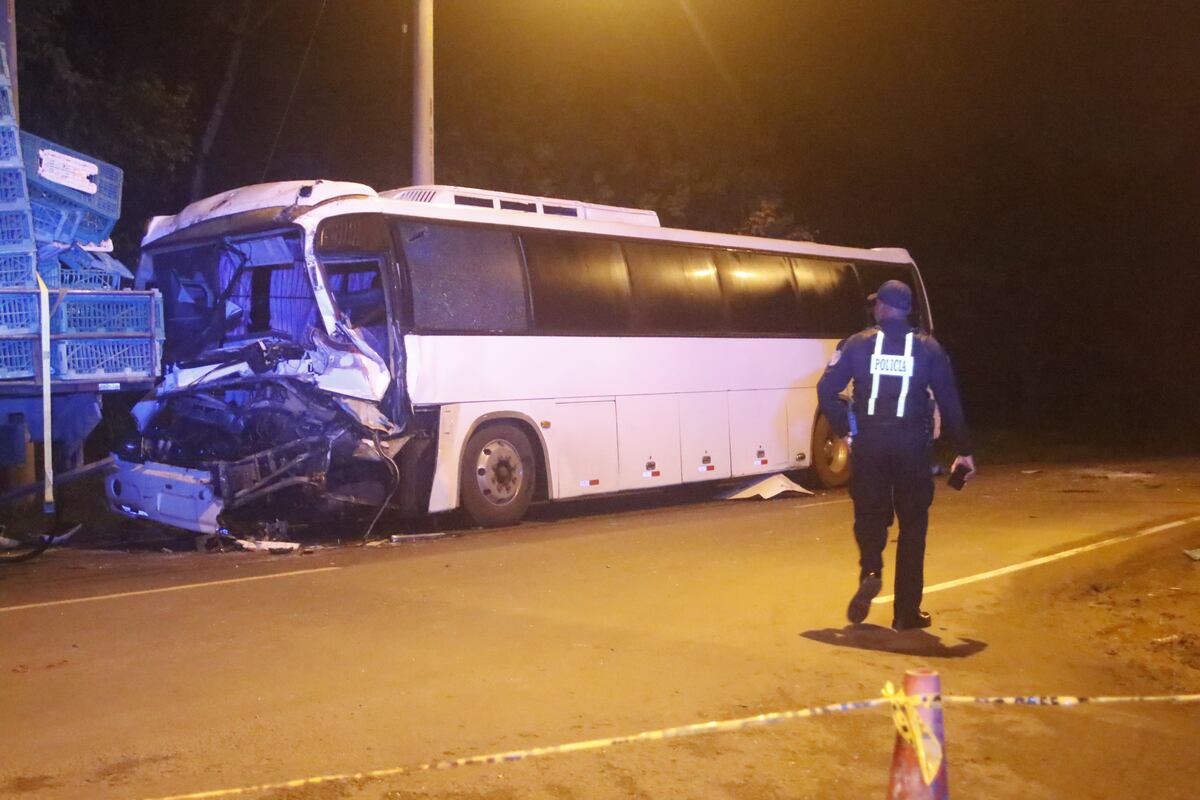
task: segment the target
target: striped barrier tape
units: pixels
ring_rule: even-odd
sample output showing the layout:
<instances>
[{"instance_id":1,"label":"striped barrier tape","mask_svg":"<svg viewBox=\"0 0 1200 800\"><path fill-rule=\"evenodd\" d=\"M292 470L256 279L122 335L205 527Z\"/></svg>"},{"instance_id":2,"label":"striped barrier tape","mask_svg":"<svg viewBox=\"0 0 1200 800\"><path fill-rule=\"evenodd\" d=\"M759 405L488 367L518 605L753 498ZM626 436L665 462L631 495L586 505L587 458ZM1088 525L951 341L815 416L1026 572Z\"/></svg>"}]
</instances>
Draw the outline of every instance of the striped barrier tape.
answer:
<instances>
[{"instance_id":1,"label":"striped barrier tape","mask_svg":"<svg viewBox=\"0 0 1200 800\"><path fill-rule=\"evenodd\" d=\"M1200 702L1200 694L1180 695L1114 696L1017 696L982 697L954 695L941 695L941 703L966 704L1034 706L1047 706L1068 707L1089 704L1172 703L1191 703Z\"/></svg>"},{"instance_id":2,"label":"striped barrier tape","mask_svg":"<svg viewBox=\"0 0 1200 800\"><path fill-rule=\"evenodd\" d=\"M957 695L919 695L907 696L887 683L883 697L763 714L737 719L699 723L640 732L635 734L585 740L562 744L430 762L410 767L395 767L352 773L341 773L301 778L285 781L159 797L151 800L205 800L297 788L319 784L370 780L429 771L479 765L491 765L516 762L543 756L603 749L618 745L663 740L705 734L746 730L802 719L888 706L897 715L897 710L946 703L956 704L1071 707L1088 704L1149 703L1200 703L1200 694L1143 696L1018 696L980 697ZM905 715L911 733L923 729L910 723ZM923 765L922 772L926 773L929 765Z\"/></svg>"}]
</instances>

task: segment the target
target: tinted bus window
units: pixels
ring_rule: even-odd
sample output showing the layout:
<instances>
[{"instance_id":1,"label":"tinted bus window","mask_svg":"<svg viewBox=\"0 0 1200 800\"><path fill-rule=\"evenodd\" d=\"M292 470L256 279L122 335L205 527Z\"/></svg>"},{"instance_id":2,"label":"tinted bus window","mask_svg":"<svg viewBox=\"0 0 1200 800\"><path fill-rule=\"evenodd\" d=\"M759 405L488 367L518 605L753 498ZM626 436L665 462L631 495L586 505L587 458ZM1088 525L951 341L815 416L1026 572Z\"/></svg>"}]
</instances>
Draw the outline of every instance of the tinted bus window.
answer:
<instances>
[{"instance_id":1,"label":"tinted bus window","mask_svg":"<svg viewBox=\"0 0 1200 800\"><path fill-rule=\"evenodd\" d=\"M795 291L786 257L743 252L724 251L714 254L728 315L728 327L731 333L791 333L798 330Z\"/></svg>"},{"instance_id":2,"label":"tinted bus window","mask_svg":"<svg viewBox=\"0 0 1200 800\"><path fill-rule=\"evenodd\" d=\"M717 272L711 251L680 246L626 242L623 246L629 269L634 311L633 328L640 333L667 335L721 331L724 321L723 306Z\"/></svg>"},{"instance_id":3,"label":"tinted bus window","mask_svg":"<svg viewBox=\"0 0 1200 800\"><path fill-rule=\"evenodd\" d=\"M924 294L911 266L907 265L868 263L861 262L855 265L861 285L863 298L876 291L887 280L899 280L907 284L913 292L914 311L910 318L914 324L928 331L930 327L928 315L926 310Z\"/></svg>"},{"instance_id":4,"label":"tinted bus window","mask_svg":"<svg viewBox=\"0 0 1200 800\"><path fill-rule=\"evenodd\" d=\"M851 264L800 258L791 258L798 294L798 313L800 333L817 338L843 338L864 328L869 322L857 277Z\"/></svg>"},{"instance_id":5,"label":"tinted bus window","mask_svg":"<svg viewBox=\"0 0 1200 800\"><path fill-rule=\"evenodd\" d=\"M631 316L629 279L619 243L613 241L540 233L525 233L521 236L529 272L536 330L554 333L620 333L628 330Z\"/></svg>"},{"instance_id":6,"label":"tinted bus window","mask_svg":"<svg viewBox=\"0 0 1200 800\"><path fill-rule=\"evenodd\" d=\"M528 329L525 286L522 263L514 235L507 231L440 223L399 222L398 229L409 276L415 329L435 331L513 331Z\"/></svg>"}]
</instances>

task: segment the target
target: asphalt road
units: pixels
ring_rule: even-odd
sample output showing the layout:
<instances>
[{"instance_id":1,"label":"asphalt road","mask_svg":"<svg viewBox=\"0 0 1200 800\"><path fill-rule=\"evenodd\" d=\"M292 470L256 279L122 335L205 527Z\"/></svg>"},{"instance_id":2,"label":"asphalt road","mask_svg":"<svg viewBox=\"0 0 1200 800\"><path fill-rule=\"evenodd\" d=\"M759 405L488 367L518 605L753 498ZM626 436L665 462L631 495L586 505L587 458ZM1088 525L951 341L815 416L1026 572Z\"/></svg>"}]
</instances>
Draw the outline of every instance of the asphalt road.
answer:
<instances>
[{"instance_id":1,"label":"asphalt road","mask_svg":"<svg viewBox=\"0 0 1200 800\"><path fill-rule=\"evenodd\" d=\"M1131 694L1200 691L1200 663L1125 660L1109 624L1126 607L1094 601L1129 577L1169 564L1171 604L1158 622L1197 630L1200 567L1184 567L1183 547L1200 547L1200 460L1101 466L1147 474L1104 477L1080 471L1096 465L988 469L961 494L939 488L927 558L927 586L959 579L1098 542L1103 546L1055 561L929 593L925 605L936 618L931 632L890 633L891 607L877 604L867 626L847 628L843 612L857 575L846 493L757 501L590 503L540 509L522 526L370 548L326 548L305 556L53 550L36 561L0 568L0 798L151 798L395 767L873 697L910 667L929 665L942 672L946 692L962 694ZM275 787L248 795L275 798L396 798L855 797L883 795L894 732L886 712L864 711L746 731L636 744L514 763ZM1200 705L946 710L951 787L974 797L1193 797L1200 773L1195 757Z\"/></svg>"}]
</instances>

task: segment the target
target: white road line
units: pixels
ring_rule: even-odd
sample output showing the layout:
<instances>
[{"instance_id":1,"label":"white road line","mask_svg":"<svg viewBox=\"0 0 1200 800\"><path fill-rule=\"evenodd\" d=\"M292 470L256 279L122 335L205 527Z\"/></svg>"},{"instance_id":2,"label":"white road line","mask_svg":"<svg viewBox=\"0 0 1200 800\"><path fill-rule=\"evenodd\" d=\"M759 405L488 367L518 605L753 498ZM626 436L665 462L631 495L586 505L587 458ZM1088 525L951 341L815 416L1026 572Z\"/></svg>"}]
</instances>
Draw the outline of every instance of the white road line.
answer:
<instances>
[{"instance_id":1,"label":"white road line","mask_svg":"<svg viewBox=\"0 0 1200 800\"><path fill-rule=\"evenodd\" d=\"M850 499L843 499L841 500L826 501L811 503L805 503L798 506L797 509L804 509L837 504L846 504L852 502Z\"/></svg>"},{"instance_id":2,"label":"white road line","mask_svg":"<svg viewBox=\"0 0 1200 800\"><path fill-rule=\"evenodd\" d=\"M340 570L340 566L325 567L220 580L109 594L0 607L0 613L32 609L124 598L232 584Z\"/></svg>"},{"instance_id":3,"label":"white road line","mask_svg":"<svg viewBox=\"0 0 1200 800\"><path fill-rule=\"evenodd\" d=\"M1132 533L1111 538L1046 556L966 577L924 587L925 594L944 590L1005 575L1123 542L1173 529L1200 521L1200 515L1189 518L1159 525ZM890 602L894 599L894 595L876 597L872 602L876 604Z\"/></svg>"}]
</instances>

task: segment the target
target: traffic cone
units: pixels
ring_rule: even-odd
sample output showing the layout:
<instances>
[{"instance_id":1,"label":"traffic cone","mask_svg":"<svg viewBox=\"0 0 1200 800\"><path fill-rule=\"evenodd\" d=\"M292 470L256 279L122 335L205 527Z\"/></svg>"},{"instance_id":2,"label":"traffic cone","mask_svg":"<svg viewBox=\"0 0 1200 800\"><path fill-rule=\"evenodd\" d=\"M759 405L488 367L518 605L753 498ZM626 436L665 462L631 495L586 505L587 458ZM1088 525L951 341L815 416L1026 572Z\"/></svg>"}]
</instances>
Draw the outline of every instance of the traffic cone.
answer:
<instances>
[{"instance_id":1,"label":"traffic cone","mask_svg":"<svg viewBox=\"0 0 1200 800\"><path fill-rule=\"evenodd\" d=\"M947 766L944 751L944 728L940 701L914 704L898 703L893 709L898 729L889 778L888 800L948 800ZM936 671L922 668L906 671L903 686L903 697L941 697L940 677ZM932 780L927 782L922 769L922 760L927 774Z\"/></svg>"}]
</instances>

